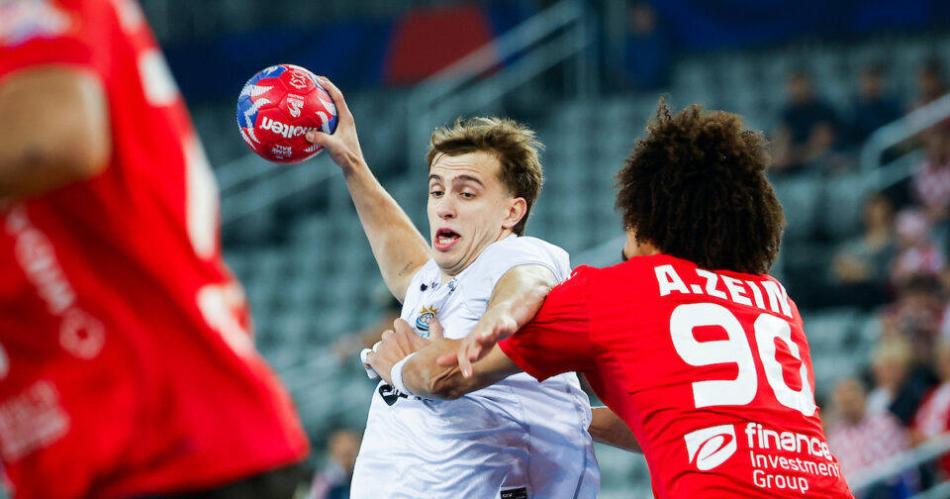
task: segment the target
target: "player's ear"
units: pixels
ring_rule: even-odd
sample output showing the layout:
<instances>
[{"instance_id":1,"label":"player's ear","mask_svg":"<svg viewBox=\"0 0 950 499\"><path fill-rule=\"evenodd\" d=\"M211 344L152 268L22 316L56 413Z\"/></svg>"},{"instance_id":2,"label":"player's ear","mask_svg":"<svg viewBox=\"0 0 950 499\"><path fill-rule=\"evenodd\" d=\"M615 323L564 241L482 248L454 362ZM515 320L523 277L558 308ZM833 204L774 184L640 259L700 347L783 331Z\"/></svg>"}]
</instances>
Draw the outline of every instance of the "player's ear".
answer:
<instances>
[{"instance_id":1,"label":"player's ear","mask_svg":"<svg viewBox=\"0 0 950 499\"><path fill-rule=\"evenodd\" d=\"M527 203L524 198L520 197L510 199L506 216L502 224L503 228L511 230L526 216L527 210Z\"/></svg>"}]
</instances>

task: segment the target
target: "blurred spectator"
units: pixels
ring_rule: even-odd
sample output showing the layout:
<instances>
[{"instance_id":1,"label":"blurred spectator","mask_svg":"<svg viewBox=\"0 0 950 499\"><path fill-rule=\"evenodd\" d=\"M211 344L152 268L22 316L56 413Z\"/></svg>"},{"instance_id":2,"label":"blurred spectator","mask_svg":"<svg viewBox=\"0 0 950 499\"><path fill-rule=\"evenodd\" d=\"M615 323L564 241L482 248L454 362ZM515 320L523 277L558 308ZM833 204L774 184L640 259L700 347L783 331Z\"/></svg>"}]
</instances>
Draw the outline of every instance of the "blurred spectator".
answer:
<instances>
[{"instance_id":1,"label":"blurred spectator","mask_svg":"<svg viewBox=\"0 0 950 499\"><path fill-rule=\"evenodd\" d=\"M898 252L894 260L891 270L891 280L894 286L901 286L917 275L937 276L943 268L945 263L945 258L941 250L933 241L930 221L922 211L914 209L909 209L899 212L896 221L896 230L898 245Z\"/></svg>"},{"instance_id":2,"label":"blurred spectator","mask_svg":"<svg viewBox=\"0 0 950 499\"><path fill-rule=\"evenodd\" d=\"M950 431L950 342L941 341L936 348L935 357L936 369L940 378L941 384L932 390L927 396L915 416L913 438L916 443L921 443ZM950 477L950 454L940 459L940 467L945 477Z\"/></svg>"},{"instance_id":3,"label":"blurred spectator","mask_svg":"<svg viewBox=\"0 0 950 499\"><path fill-rule=\"evenodd\" d=\"M780 123L774 139L774 162L773 167L777 172L788 173L799 172L819 160L826 159L832 152L838 138L840 124L837 115L831 106L815 94L810 76L802 71L795 71L788 77L787 86L789 101L781 112Z\"/></svg>"},{"instance_id":4,"label":"blurred spectator","mask_svg":"<svg viewBox=\"0 0 950 499\"><path fill-rule=\"evenodd\" d=\"M916 171L912 180L912 185L914 197L922 207L934 229L933 234L935 240L943 245L944 252L946 251L948 227L948 214L950 214L950 132L941 127L936 127L923 134L923 140L926 153L924 164Z\"/></svg>"},{"instance_id":5,"label":"blurred spectator","mask_svg":"<svg viewBox=\"0 0 950 499\"><path fill-rule=\"evenodd\" d=\"M873 413L886 412L905 380L912 358L911 348L903 338L896 337L883 339L872 354L871 365L872 382L873 387L867 395L867 410Z\"/></svg>"},{"instance_id":6,"label":"blurred spectator","mask_svg":"<svg viewBox=\"0 0 950 499\"><path fill-rule=\"evenodd\" d=\"M939 59L935 58L931 58L924 62L918 70L917 75L917 87L918 95L914 102L914 108L919 107L927 104L947 93L948 87L944 78L944 73L942 65Z\"/></svg>"},{"instance_id":7,"label":"blurred spectator","mask_svg":"<svg viewBox=\"0 0 950 499\"><path fill-rule=\"evenodd\" d=\"M940 296L940 284L934 277L918 275L911 278L899 289L897 301L884 312L882 334L886 338L901 338L913 345L913 358L919 365L932 365L932 350L938 338L943 311Z\"/></svg>"},{"instance_id":8,"label":"blurred spectator","mask_svg":"<svg viewBox=\"0 0 950 499\"><path fill-rule=\"evenodd\" d=\"M889 412L874 412L866 409L866 394L863 385L855 378L847 378L838 383L832 396L837 418L827 431L828 443L833 453L837 456L846 477L850 480L874 466L909 448L909 438L907 432ZM891 482L875 486L859 499L905 497L910 490L908 480L899 478Z\"/></svg>"},{"instance_id":9,"label":"blurred spectator","mask_svg":"<svg viewBox=\"0 0 950 499\"><path fill-rule=\"evenodd\" d=\"M868 308L885 303L888 298L889 269L897 248L894 235L894 209L890 199L881 194L872 194L865 202L863 219L865 228L864 234L842 244L837 250L832 263L832 291L826 301L835 301L841 304L858 305Z\"/></svg>"},{"instance_id":10,"label":"blurred spectator","mask_svg":"<svg viewBox=\"0 0 950 499\"><path fill-rule=\"evenodd\" d=\"M867 410L871 413L889 412L905 425L910 425L914 415L931 384L931 377L928 371L914 362L914 353L910 342L899 336L894 337L884 337L873 354L871 367L874 386L867 396Z\"/></svg>"},{"instance_id":11,"label":"blurred spectator","mask_svg":"<svg viewBox=\"0 0 950 499\"><path fill-rule=\"evenodd\" d=\"M636 90L651 91L666 86L669 80L671 53L669 41L659 27L656 12L652 5L646 2L637 2L629 10L629 31L625 46L625 56L626 62L625 75L627 80Z\"/></svg>"},{"instance_id":12,"label":"blurred spectator","mask_svg":"<svg viewBox=\"0 0 950 499\"><path fill-rule=\"evenodd\" d=\"M885 67L881 64L872 64L861 71L858 92L852 101L849 131L851 145L859 146L877 129L901 117L902 113L901 107L896 100L886 93L885 76Z\"/></svg>"},{"instance_id":13,"label":"blurred spectator","mask_svg":"<svg viewBox=\"0 0 950 499\"><path fill-rule=\"evenodd\" d=\"M315 475L310 492L306 499L348 499L350 495L350 483L360 445L360 438L358 434L350 430L337 430L328 438L328 461L324 469Z\"/></svg>"}]
</instances>

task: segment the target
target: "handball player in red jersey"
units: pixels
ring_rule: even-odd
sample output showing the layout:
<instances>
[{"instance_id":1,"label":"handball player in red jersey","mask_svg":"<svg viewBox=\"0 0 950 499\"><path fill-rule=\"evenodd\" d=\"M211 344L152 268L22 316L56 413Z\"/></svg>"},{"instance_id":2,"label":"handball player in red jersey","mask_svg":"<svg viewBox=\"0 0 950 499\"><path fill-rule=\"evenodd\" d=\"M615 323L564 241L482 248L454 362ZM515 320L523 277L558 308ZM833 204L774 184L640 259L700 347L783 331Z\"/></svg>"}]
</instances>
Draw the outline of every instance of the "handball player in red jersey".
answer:
<instances>
[{"instance_id":1,"label":"handball player in red jersey","mask_svg":"<svg viewBox=\"0 0 950 499\"><path fill-rule=\"evenodd\" d=\"M175 85L136 2L124 0L0 1L0 460L16 499L176 497L290 497L297 466L309 448L288 395L254 348L242 289L225 266L219 248L217 194L213 176Z\"/></svg>"},{"instance_id":2,"label":"handball player in red jersey","mask_svg":"<svg viewBox=\"0 0 950 499\"><path fill-rule=\"evenodd\" d=\"M656 117L618 175L620 190L617 199L627 233L623 264L601 269L580 266L569 280L553 288L544 300L510 304L505 315L488 316L464 340L435 339L403 365L401 382L417 397L452 398L522 369L540 380L568 371L583 372L600 398L613 410L591 424L591 433L620 447L642 450L649 466L655 495L659 498L740 497L852 497L836 458L829 451L814 397L814 380L809 349L798 310L781 284L767 273L777 255L784 221L782 209L764 173L768 160L763 135L743 129L739 116L723 112L703 112L695 105L673 116L662 102ZM378 373L411 352L407 326L397 322L396 332L388 332L372 363Z\"/></svg>"}]
</instances>

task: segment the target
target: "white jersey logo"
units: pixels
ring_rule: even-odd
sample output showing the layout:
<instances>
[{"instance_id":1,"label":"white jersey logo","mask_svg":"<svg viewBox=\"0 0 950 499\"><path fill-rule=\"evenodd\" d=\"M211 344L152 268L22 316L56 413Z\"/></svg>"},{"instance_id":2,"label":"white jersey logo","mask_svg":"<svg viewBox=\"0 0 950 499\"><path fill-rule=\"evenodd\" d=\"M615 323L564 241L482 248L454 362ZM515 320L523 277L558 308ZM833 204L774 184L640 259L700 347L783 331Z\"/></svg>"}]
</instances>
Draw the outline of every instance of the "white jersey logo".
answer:
<instances>
[{"instance_id":1,"label":"white jersey logo","mask_svg":"<svg viewBox=\"0 0 950 499\"><path fill-rule=\"evenodd\" d=\"M698 470L707 471L715 468L724 462L736 452L737 446L735 432L733 425L720 425L694 431L684 436L690 463L695 463Z\"/></svg>"}]
</instances>

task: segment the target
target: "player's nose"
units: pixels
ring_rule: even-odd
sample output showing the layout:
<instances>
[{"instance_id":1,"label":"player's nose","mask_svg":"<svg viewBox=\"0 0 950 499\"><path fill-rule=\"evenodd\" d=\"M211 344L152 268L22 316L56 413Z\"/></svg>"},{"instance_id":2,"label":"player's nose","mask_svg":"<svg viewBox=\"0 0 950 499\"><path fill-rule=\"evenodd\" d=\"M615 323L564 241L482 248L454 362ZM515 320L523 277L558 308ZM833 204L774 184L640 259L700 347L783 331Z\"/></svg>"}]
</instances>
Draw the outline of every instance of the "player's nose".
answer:
<instances>
[{"instance_id":1,"label":"player's nose","mask_svg":"<svg viewBox=\"0 0 950 499\"><path fill-rule=\"evenodd\" d=\"M437 216L441 219L451 219L456 217L456 210L455 203L450 199L450 196L444 196L437 201L434 207Z\"/></svg>"}]
</instances>

